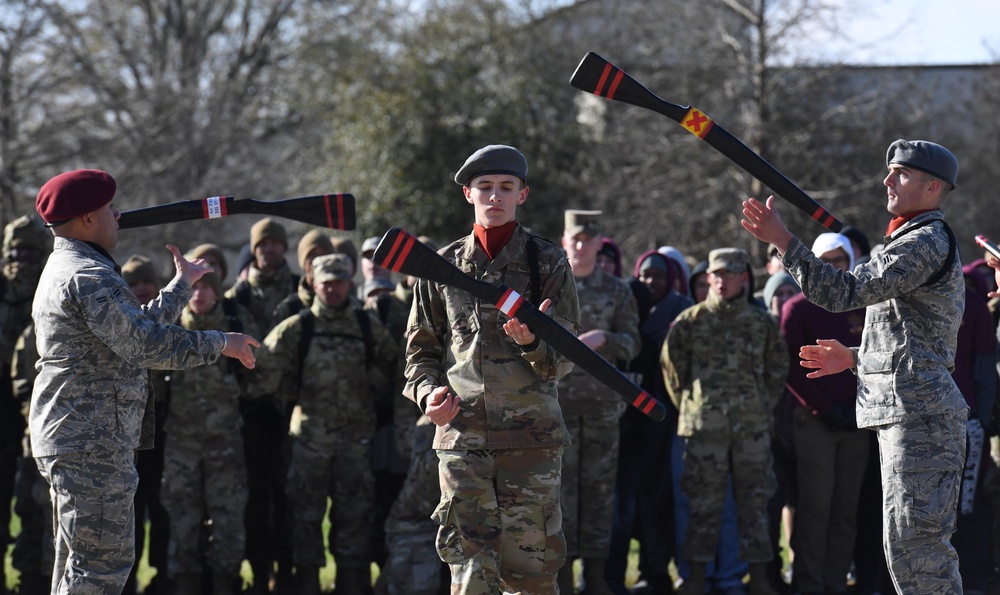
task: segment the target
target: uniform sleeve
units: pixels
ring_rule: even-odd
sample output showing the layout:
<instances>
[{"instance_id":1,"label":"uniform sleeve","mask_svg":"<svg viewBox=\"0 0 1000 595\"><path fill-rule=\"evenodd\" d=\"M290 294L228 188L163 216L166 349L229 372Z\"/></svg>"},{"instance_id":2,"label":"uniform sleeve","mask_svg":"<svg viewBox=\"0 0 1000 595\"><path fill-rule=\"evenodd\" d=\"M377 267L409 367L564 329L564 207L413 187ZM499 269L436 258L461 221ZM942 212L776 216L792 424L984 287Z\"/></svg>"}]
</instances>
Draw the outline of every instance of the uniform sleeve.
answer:
<instances>
[{"instance_id":1,"label":"uniform sleeve","mask_svg":"<svg viewBox=\"0 0 1000 595\"><path fill-rule=\"evenodd\" d=\"M809 301L833 312L840 312L874 305L907 294L927 281L942 267L947 251L941 249L933 234L920 230L897 238L868 262L860 264L852 271L846 272L838 270L815 256L800 240L793 238L783 256L783 262L788 270L795 278Z\"/></svg>"},{"instance_id":2,"label":"uniform sleeve","mask_svg":"<svg viewBox=\"0 0 1000 595\"><path fill-rule=\"evenodd\" d=\"M639 320L638 309L634 296L623 282L619 287L612 327L608 332L607 341L600 352L603 357L610 361L629 361L635 358L640 350L641 340L639 330Z\"/></svg>"},{"instance_id":3,"label":"uniform sleeve","mask_svg":"<svg viewBox=\"0 0 1000 595\"><path fill-rule=\"evenodd\" d=\"M552 303L547 313L562 326L575 335L580 331L580 309L575 280L565 258L561 257L542 287L542 300L551 299ZM525 352L521 355L531 366L536 375L541 379L549 381L557 381L572 370L573 363L567 358L543 341L533 350Z\"/></svg>"},{"instance_id":4,"label":"uniform sleeve","mask_svg":"<svg viewBox=\"0 0 1000 595\"><path fill-rule=\"evenodd\" d=\"M121 358L133 366L154 369L183 369L216 362L226 342L220 331L189 331L175 325L157 322L140 307L132 296L126 296L127 287L121 277L89 274L82 272L72 278L81 316L91 332ZM161 310L159 316L165 315L167 311Z\"/></svg>"},{"instance_id":5,"label":"uniform sleeve","mask_svg":"<svg viewBox=\"0 0 1000 595\"><path fill-rule=\"evenodd\" d=\"M691 366L691 352L689 346L689 326L686 319L681 318L673 323L661 348L660 362L666 389L675 407L680 410L683 389L690 384Z\"/></svg>"},{"instance_id":6,"label":"uniform sleeve","mask_svg":"<svg viewBox=\"0 0 1000 595\"><path fill-rule=\"evenodd\" d=\"M433 283L422 279L416 283L406 334L406 364L404 374L406 378L403 394L418 405L423 412L426 398L436 388L446 384L444 365L444 345L450 336L445 308L440 295Z\"/></svg>"},{"instance_id":7,"label":"uniform sleeve","mask_svg":"<svg viewBox=\"0 0 1000 595\"><path fill-rule=\"evenodd\" d=\"M186 282L175 277L167 286L163 288L149 304L141 305L141 309L148 318L159 324L175 324L192 294L192 287Z\"/></svg>"}]
</instances>

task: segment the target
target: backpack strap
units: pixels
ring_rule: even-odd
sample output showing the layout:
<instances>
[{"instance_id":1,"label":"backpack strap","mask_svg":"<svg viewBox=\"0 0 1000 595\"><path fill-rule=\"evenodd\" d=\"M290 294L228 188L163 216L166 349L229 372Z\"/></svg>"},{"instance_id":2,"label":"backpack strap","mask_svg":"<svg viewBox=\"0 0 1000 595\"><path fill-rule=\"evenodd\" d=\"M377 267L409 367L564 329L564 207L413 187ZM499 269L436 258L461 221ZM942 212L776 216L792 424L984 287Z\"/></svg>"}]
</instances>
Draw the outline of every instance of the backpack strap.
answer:
<instances>
[{"instance_id":1,"label":"backpack strap","mask_svg":"<svg viewBox=\"0 0 1000 595\"><path fill-rule=\"evenodd\" d=\"M537 306L542 295L540 275L538 259L538 247L536 243L535 236L528 234L528 240L526 246L526 252L529 268L529 281L528 296L529 302Z\"/></svg>"},{"instance_id":2,"label":"backpack strap","mask_svg":"<svg viewBox=\"0 0 1000 595\"><path fill-rule=\"evenodd\" d=\"M355 308L355 312L362 334L365 351L366 370L370 368L374 357L374 347L371 320L367 312L361 308Z\"/></svg>"},{"instance_id":3,"label":"backpack strap","mask_svg":"<svg viewBox=\"0 0 1000 595\"><path fill-rule=\"evenodd\" d=\"M315 322L313 313L307 308L299 311L297 315L300 322L300 337L298 349L298 383L301 388L305 361L314 333Z\"/></svg>"}]
</instances>

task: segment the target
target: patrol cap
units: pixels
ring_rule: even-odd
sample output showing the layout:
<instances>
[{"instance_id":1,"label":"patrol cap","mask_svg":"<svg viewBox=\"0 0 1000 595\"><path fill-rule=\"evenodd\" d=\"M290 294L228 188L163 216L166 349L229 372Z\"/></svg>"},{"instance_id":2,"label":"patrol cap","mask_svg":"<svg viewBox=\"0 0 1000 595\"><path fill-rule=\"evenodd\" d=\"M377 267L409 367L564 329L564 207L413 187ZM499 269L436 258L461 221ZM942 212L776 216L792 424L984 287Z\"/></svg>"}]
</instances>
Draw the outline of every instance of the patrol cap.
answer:
<instances>
[{"instance_id":1,"label":"patrol cap","mask_svg":"<svg viewBox=\"0 0 1000 595\"><path fill-rule=\"evenodd\" d=\"M736 273L740 273L749 271L749 255L743 250L735 248L721 248L710 251L708 261L708 273L723 269Z\"/></svg>"},{"instance_id":2,"label":"patrol cap","mask_svg":"<svg viewBox=\"0 0 1000 595\"><path fill-rule=\"evenodd\" d=\"M364 257L368 257L370 253L374 252L378 245L381 239L381 236L373 236L365 239L362 245L361 254Z\"/></svg>"},{"instance_id":3,"label":"patrol cap","mask_svg":"<svg viewBox=\"0 0 1000 595\"><path fill-rule=\"evenodd\" d=\"M362 289L362 295L367 298L374 292L381 290L392 292L395 288L395 285L392 280L382 277L374 277L365 282Z\"/></svg>"},{"instance_id":4,"label":"patrol cap","mask_svg":"<svg viewBox=\"0 0 1000 595\"><path fill-rule=\"evenodd\" d=\"M121 275L129 286L141 281L148 281L159 287L159 280L152 262L147 256L135 254L130 257L122 266Z\"/></svg>"},{"instance_id":5,"label":"patrol cap","mask_svg":"<svg viewBox=\"0 0 1000 595\"><path fill-rule=\"evenodd\" d=\"M36 198L36 210L45 222L46 227L53 227L67 222L72 219L101 208L111 202L116 192L116 182L110 174L100 170L82 169L62 173L47 181L41 188Z\"/></svg>"},{"instance_id":6,"label":"patrol cap","mask_svg":"<svg viewBox=\"0 0 1000 595\"><path fill-rule=\"evenodd\" d=\"M566 236L573 237L581 233L585 234L590 238L600 237L602 233L601 219L602 211L598 210L566 210L564 215L565 231Z\"/></svg>"},{"instance_id":7,"label":"patrol cap","mask_svg":"<svg viewBox=\"0 0 1000 595\"><path fill-rule=\"evenodd\" d=\"M284 244L286 251L288 246L287 235L285 228L279 223L271 218L264 218L254 224L251 228L251 233L250 248L252 253L258 244L265 239L274 239Z\"/></svg>"},{"instance_id":8,"label":"patrol cap","mask_svg":"<svg viewBox=\"0 0 1000 595\"><path fill-rule=\"evenodd\" d=\"M457 172L454 179L456 183L467 187L471 180L477 176L491 174L504 174L516 176L526 183L528 168L527 160L519 150L513 147L505 145L488 145L474 152Z\"/></svg>"},{"instance_id":9,"label":"patrol cap","mask_svg":"<svg viewBox=\"0 0 1000 595\"><path fill-rule=\"evenodd\" d=\"M920 170L948 182L954 189L957 185L958 162L955 156L946 148L930 141L897 139L888 147L886 158L886 165L898 164Z\"/></svg>"},{"instance_id":10,"label":"patrol cap","mask_svg":"<svg viewBox=\"0 0 1000 595\"><path fill-rule=\"evenodd\" d=\"M352 278L351 269L351 262L349 257L343 254L328 254L317 257L312 261L314 281L320 283L339 280L348 280Z\"/></svg>"}]
</instances>

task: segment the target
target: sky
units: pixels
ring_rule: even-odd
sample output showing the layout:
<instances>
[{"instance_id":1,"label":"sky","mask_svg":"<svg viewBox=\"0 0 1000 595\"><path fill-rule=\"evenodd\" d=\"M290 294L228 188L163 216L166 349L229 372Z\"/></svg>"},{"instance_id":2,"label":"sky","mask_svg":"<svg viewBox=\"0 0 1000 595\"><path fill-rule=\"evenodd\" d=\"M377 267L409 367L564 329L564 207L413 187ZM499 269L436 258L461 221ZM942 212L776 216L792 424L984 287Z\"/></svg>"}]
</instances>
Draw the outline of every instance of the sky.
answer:
<instances>
[{"instance_id":1,"label":"sky","mask_svg":"<svg viewBox=\"0 0 1000 595\"><path fill-rule=\"evenodd\" d=\"M901 65L930 64L960 64L1000 62L1000 0L863 0L864 9L842 14L839 19L842 31L850 41L824 39L821 33L813 38L807 47L800 47L798 51L805 55L827 54L832 59L855 64Z\"/></svg>"}]
</instances>

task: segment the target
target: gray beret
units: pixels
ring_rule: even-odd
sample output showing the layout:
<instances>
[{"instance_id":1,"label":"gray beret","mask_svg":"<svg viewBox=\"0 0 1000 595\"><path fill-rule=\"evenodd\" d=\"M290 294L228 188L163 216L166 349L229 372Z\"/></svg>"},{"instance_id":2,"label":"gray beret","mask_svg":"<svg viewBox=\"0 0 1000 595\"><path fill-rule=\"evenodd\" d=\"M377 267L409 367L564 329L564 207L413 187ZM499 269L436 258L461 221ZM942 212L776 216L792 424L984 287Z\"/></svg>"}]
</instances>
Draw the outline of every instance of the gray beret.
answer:
<instances>
[{"instance_id":1,"label":"gray beret","mask_svg":"<svg viewBox=\"0 0 1000 595\"><path fill-rule=\"evenodd\" d=\"M476 176L491 174L504 174L516 176L525 183L528 170L527 160L519 150L513 147L505 145L489 145L478 150L470 156L456 174L454 179L456 183L465 186Z\"/></svg>"},{"instance_id":2,"label":"gray beret","mask_svg":"<svg viewBox=\"0 0 1000 595\"><path fill-rule=\"evenodd\" d=\"M922 140L910 140L898 139L889 146L886 157L886 165L899 164L922 171L948 182L954 189L957 185L958 162L955 156L947 149L939 144Z\"/></svg>"}]
</instances>

